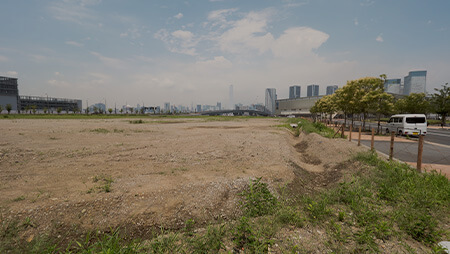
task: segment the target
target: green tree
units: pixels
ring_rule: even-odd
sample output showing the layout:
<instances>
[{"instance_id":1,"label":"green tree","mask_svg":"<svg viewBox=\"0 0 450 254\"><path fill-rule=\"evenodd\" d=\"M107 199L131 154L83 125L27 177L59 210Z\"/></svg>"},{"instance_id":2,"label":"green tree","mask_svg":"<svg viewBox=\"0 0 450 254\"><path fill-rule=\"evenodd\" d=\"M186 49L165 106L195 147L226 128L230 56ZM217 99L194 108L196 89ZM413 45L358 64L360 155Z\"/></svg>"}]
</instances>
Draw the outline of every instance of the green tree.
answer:
<instances>
[{"instance_id":1,"label":"green tree","mask_svg":"<svg viewBox=\"0 0 450 254\"><path fill-rule=\"evenodd\" d=\"M314 114L319 113L320 113L320 116L324 115L329 117L330 121L332 120L332 116L337 110L336 101L336 97L333 95L329 95L322 97L320 100L316 101L315 105L310 109L310 112Z\"/></svg>"},{"instance_id":2,"label":"green tree","mask_svg":"<svg viewBox=\"0 0 450 254\"><path fill-rule=\"evenodd\" d=\"M122 114L123 112L123 108L121 108L119 112Z\"/></svg>"},{"instance_id":3,"label":"green tree","mask_svg":"<svg viewBox=\"0 0 450 254\"><path fill-rule=\"evenodd\" d=\"M110 114L112 114L113 109L112 108L108 108L109 115Z\"/></svg>"},{"instance_id":4,"label":"green tree","mask_svg":"<svg viewBox=\"0 0 450 254\"><path fill-rule=\"evenodd\" d=\"M355 85L355 81L348 81L346 85L343 87L337 90L334 95L336 104L338 110L342 111L344 115L344 124L346 125L348 115L352 113L352 115L358 111L358 101L359 99L354 95L360 95L358 94L357 93L357 86ZM353 119L352 117L352 121L353 123Z\"/></svg>"},{"instance_id":5,"label":"green tree","mask_svg":"<svg viewBox=\"0 0 450 254\"><path fill-rule=\"evenodd\" d=\"M385 92L381 92L383 93L372 93L367 96L373 96L373 98L371 98L371 102L369 105L369 113L372 113L376 115L378 124L377 127L377 133L380 133L381 129L381 116L384 115L390 115L394 110L394 96Z\"/></svg>"},{"instance_id":6,"label":"green tree","mask_svg":"<svg viewBox=\"0 0 450 254\"><path fill-rule=\"evenodd\" d=\"M62 111L62 109L63 108L59 107L55 110L57 110L57 114L60 114Z\"/></svg>"},{"instance_id":7,"label":"green tree","mask_svg":"<svg viewBox=\"0 0 450 254\"><path fill-rule=\"evenodd\" d=\"M31 107L33 114L35 114L37 110L37 106L36 105L32 105Z\"/></svg>"},{"instance_id":8,"label":"green tree","mask_svg":"<svg viewBox=\"0 0 450 254\"><path fill-rule=\"evenodd\" d=\"M395 104L395 110L399 113L421 114L425 114L429 113L430 109L430 104L428 100L426 98L424 93L413 93L403 98L398 100Z\"/></svg>"},{"instance_id":9,"label":"green tree","mask_svg":"<svg viewBox=\"0 0 450 254\"><path fill-rule=\"evenodd\" d=\"M442 87L444 88L440 89L435 88L436 93L432 94L431 105L432 111L441 116L441 121L442 119L441 126L445 126L446 122L446 118L450 113L450 87L448 87L448 83L447 83Z\"/></svg>"},{"instance_id":10,"label":"green tree","mask_svg":"<svg viewBox=\"0 0 450 254\"><path fill-rule=\"evenodd\" d=\"M380 96L384 93L384 79L380 79L387 77L383 73L380 78L369 77L359 79L356 81L357 89L357 95L355 96L357 108L357 113L361 113L363 116L363 125L364 127L368 115L377 104L380 103L380 99L384 97Z\"/></svg>"},{"instance_id":11,"label":"green tree","mask_svg":"<svg viewBox=\"0 0 450 254\"><path fill-rule=\"evenodd\" d=\"M44 114L47 114L48 110L46 107L43 109Z\"/></svg>"},{"instance_id":12,"label":"green tree","mask_svg":"<svg viewBox=\"0 0 450 254\"><path fill-rule=\"evenodd\" d=\"M9 115L10 113L10 112L12 109L12 105L10 104L6 104L6 108L5 108L7 111Z\"/></svg>"},{"instance_id":13,"label":"green tree","mask_svg":"<svg viewBox=\"0 0 450 254\"><path fill-rule=\"evenodd\" d=\"M3 110L3 106L1 104L0 106L0 114L1 114Z\"/></svg>"}]
</instances>

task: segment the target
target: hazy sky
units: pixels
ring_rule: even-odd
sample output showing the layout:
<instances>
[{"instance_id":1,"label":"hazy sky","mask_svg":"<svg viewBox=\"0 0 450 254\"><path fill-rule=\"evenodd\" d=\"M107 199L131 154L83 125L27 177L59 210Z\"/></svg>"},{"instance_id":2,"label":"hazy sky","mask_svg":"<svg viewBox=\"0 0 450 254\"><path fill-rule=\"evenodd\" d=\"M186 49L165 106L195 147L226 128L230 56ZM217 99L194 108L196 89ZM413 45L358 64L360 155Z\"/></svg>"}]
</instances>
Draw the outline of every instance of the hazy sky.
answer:
<instances>
[{"instance_id":1,"label":"hazy sky","mask_svg":"<svg viewBox=\"0 0 450 254\"><path fill-rule=\"evenodd\" d=\"M450 0L309 0L215 0L167 1L119 0L1 0L0 31L0 75L19 77L19 94L82 99L84 105L106 100L109 107L115 102L119 105L127 104L163 105L164 101L176 105L215 104L219 101L227 105L229 85L234 85L234 101L247 104L264 102L264 90L269 87L277 89L278 98L288 98L288 86L302 85L302 96L306 95L306 86L313 83L320 85L320 93L324 94L326 85L336 84L341 87L349 80L367 76L378 76L384 73L390 78L402 78L413 70L427 70L427 92L450 81Z\"/></svg>"}]
</instances>

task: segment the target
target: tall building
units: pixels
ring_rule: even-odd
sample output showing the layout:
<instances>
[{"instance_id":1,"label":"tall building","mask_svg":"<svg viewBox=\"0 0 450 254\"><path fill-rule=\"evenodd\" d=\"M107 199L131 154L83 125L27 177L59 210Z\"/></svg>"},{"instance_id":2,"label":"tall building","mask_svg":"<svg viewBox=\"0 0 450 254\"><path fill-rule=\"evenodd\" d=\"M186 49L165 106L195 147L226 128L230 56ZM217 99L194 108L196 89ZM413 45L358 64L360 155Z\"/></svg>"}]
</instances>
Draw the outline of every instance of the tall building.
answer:
<instances>
[{"instance_id":1,"label":"tall building","mask_svg":"<svg viewBox=\"0 0 450 254\"><path fill-rule=\"evenodd\" d=\"M267 88L265 92L265 106L267 111L269 111L269 113L273 114L275 113L277 96L276 93L276 89L274 88Z\"/></svg>"},{"instance_id":2,"label":"tall building","mask_svg":"<svg viewBox=\"0 0 450 254\"><path fill-rule=\"evenodd\" d=\"M335 93L335 92L338 88L338 86L336 85L330 85L332 86L327 86L326 89L326 95L331 95Z\"/></svg>"},{"instance_id":3,"label":"tall building","mask_svg":"<svg viewBox=\"0 0 450 254\"><path fill-rule=\"evenodd\" d=\"M202 110L202 104L201 106L200 104L196 106L196 112L201 112Z\"/></svg>"},{"instance_id":4,"label":"tall building","mask_svg":"<svg viewBox=\"0 0 450 254\"><path fill-rule=\"evenodd\" d=\"M401 79L386 79L384 85L385 92L387 92L393 94L401 94Z\"/></svg>"},{"instance_id":5,"label":"tall building","mask_svg":"<svg viewBox=\"0 0 450 254\"><path fill-rule=\"evenodd\" d=\"M404 89L403 93L404 95L408 95L412 93L426 93L426 77L427 71L413 71L409 72L409 75L404 77Z\"/></svg>"},{"instance_id":6,"label":"tall building","mask_svg":"<svg viewBox=\"0 0 450 254\"><path fill-rule=\"evenodd\" d=\"M233 92L233 85L230 85L229 90L229 109L234 109L234 100L233 95L234 97Z\"/></svg>"},{"instance_id":7,"label":"tall building","mask_svg":"<svg viewBox=\"0 0 450 254\"><path fill-rule=\"evenodd\" d=\"M221 102L217 102L216 106L216 110L221 110L222 109Z\"/></svg>"},{"instance_id":8,"label":"tall building","mask_svg":"<svg viewBox=\"0 0 450 254\"><path fill-rule=\"evenodd\" d=\"M171 111L170 103L169 102L165 102L167 103L164 103L164 113L170 113Z\"/></svg>"},{"instance_id":9,"label":"tall building","mask_svg":"<svg viewBox=\"0 0 450 254\"><path fill-rule=\"evenodd\" d=\"M17 110L21 107L18 105L20 102L19 98L18 85L17 78L13 78L5 77L0 76L0 104L5 110L6 105L10 103L12 110Z\"/></svg>"},{"instance_id":10,"label":"tall building","mask_svg":"<svg viewBox=\"0 0 450 254\"><path fill-rule=\"evenodd\" d=\"M289 89L289 99L291 99L300 98L301 94L301 87L297 85L293 86L290 86Z\"/></svg>"},{"instance_id":11,"label":"tall building","mask_svg":"<svg viewBox=\"0 0 450 254\"><path fill-rule=\"evenodd\" d=\"M319 94L319 85L315 85L314 84L307 86L307 97L309 97L318 96Z\"/></svg>"}]
</instances>

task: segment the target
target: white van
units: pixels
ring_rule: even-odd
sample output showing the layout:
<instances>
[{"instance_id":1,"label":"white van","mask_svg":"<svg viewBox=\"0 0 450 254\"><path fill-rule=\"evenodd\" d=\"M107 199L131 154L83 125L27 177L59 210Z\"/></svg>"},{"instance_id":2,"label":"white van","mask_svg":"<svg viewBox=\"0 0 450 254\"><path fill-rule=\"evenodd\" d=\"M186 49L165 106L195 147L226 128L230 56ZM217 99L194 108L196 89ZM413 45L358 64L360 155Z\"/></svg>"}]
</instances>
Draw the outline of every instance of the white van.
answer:
<instances>
[{"instance_id":1,"label":"white van","mask_svg":"<svg viewBox=\"0 0 450 254\"><path fill-rule=\"evenodd\" d=\"M386 133L390 133L392 131L399 135L426 135L427 131L427 120L425 114L400 114L396 115L392 115L386 126Z\"/></svg>"}]
</instances>

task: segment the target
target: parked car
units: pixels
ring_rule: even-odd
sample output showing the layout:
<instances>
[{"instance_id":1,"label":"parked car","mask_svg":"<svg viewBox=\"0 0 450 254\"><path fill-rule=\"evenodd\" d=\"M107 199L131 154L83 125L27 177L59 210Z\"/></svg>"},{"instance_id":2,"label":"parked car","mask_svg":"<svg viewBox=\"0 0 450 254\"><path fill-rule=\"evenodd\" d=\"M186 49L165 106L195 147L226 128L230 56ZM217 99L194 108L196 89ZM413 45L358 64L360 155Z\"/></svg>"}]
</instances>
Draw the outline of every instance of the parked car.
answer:
<instances>
[{"instance_id":1,"label":"parked car","mask_svg":"<svg viewBox=\"0 0 450 254\"><path fill-rule=\"evenodd\" d=\"M393 131L399 135L416 135L414 136L422 135L426 135L427 131L427 120L425 114L398 114L390 117L386 127L386 133Z\"/></svg>"}]
</instances>

